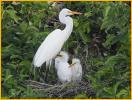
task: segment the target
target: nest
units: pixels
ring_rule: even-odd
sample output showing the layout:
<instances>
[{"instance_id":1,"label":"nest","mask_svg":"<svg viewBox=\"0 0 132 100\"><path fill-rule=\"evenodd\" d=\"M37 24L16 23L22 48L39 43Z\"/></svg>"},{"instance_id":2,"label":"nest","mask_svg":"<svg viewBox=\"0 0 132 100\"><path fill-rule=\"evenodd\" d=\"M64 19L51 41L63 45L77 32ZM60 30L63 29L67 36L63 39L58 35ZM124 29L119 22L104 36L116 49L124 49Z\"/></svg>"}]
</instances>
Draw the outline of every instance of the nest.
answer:
<instances>
[{"instance_id":1,"label":"nest","mask_svg":"<svg viewBox=\"0 0 132 100\"><path fill-rule=\"evenodd\" d=\"M95 97L95 93L93 89L91 87L89 82L82 82L84 81L79 82L75 82L60 84L51 85L51 84L42 83L35 81L31 80L27 80L25 83L25 86L28 87L32 88L35 91L43 93L43 95L39 96L38 94L37 98L73 98L77 95L83 93L84 93L88 96L87 97L93 98L91 97Z\"/></svg>"}]
</instances>

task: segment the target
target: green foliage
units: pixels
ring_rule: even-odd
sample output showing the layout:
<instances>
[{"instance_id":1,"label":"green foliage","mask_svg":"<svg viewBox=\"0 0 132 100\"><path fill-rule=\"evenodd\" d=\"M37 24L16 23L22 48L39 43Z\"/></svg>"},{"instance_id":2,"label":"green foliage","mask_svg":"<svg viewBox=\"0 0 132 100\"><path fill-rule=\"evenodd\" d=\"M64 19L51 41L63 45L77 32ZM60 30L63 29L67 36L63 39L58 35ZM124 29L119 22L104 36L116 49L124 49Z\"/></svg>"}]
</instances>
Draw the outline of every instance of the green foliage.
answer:
<instances>
[{"instance_id":1,"label":"green foliage","mask_svg":"<svg viewBox=\"0 0 132 100\"><path fill-rule=\"evenodd\" d=\"M63 2L63 8L65 7L73 10L82 12L84 14L77 16L73 16L74 22L74 28L72 33L70 37L63 47L63 51L64 50L68 51L71 55L75 57L79 57L83 66L83 81L90 81L91 86L97 95L89 98L130 98L130 2ZM57 28L64 29L63 25L59 22L58 17L59 8L52 6L46 2L16 2L16 4L9 2L2 2L2 98L36 98L47 97L45 93L41 93L31 88L24 87L25 80L31 79L42 82L46 82L50 84L56 84L57 80L56 71L55 73L54 67L51 67L51 70L47 73L45 69L45 65L40 69L33 69L32 64L33 57L37 49L48 34ZM74 96L74 98L88 98L87 94L83 93L83 90L82 93Z\"/></svg>"},{"instance_id":2,"label":"green foliage","mask_svg":"<svg viewBox=\"0 0 132 100\"><path fill-rule=\"evenodd\" d=\"M79 94L73 98L77 99L87 99L88 98L86 94L84 93L80 93L82 94Z\"/></svg>"}]
</instances>

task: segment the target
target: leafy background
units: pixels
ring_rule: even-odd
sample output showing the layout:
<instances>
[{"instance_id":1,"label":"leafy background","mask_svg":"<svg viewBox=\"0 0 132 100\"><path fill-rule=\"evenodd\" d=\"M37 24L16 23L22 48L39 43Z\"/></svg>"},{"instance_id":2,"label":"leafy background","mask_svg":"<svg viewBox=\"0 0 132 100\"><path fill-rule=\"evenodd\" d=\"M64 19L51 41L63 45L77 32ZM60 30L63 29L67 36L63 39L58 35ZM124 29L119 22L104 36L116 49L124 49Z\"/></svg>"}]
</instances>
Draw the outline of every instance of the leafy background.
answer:
<instances>
[{"instance_id":1,"label":"leafy background","mask_svg":"<svg viewBox=\"0 0 132 100\"><path fill-rule=\"evenodd\" d=\"M57 28L63 29L64 25L61 24L58 19L58 14L60 10L65 7L73 10L82 12L84 14L77 16L73 16L74 22L74 28L72 33L70 37L63 47L63 51L64 50L68 51L71 57L79 57L83 66L83 81L89 81L96 94L94 97L89 97L84 93L79 94L72 97L73 98L130 98L130 2L59 2L55 3L51 2L2 2L2 98L39 98L42 94L44 97L44 94L39 92L23 86L24 81L29 79L38 81L39 82L45 82L49 84L54 84L57 82L57 78L56 73L53 66L49 71L45 70L45 65L40 69L35 69L33 72L31 64L33 57L41 43L50 32ZM54 4L55 6L51 5Z\"/></svg>"}]
</instances>

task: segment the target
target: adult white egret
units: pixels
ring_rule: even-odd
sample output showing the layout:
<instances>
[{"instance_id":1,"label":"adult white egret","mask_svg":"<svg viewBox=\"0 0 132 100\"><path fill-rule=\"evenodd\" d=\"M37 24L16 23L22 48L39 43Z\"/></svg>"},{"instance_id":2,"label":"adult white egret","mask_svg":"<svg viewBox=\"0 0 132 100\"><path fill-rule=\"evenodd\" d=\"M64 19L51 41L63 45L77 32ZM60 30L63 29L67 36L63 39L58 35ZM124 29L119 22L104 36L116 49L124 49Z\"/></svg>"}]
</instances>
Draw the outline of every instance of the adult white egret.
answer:
<instances>
[{"instance_id":1,"label":"adult white egret","mask_svg":"<svg viewBox=\"0 0 132 100\"><path fill-rule=\"evenodd\" d=\"M49 63L47 62L51 62L54 57L58 54L62 47L65 42L69 37L70 36L73 29L73 19L69 16L72 15L77 14L81 14L81 13L69 10L69 9L64 8L64 9L61 10L59 14L59 18L60 22L66 25L66 28L65 26L64 30L57 29L50 33L42 43L38 49L34 57L33 61L33 65L36 67L41 67L44 62Z\"/></svg>"},{"instance_id":2,"label":"adult white egret","mask_svg":"<svg viewBox=\"0 0 132 100\"><path fill-rule=\"evenodd\" d=\"M70 66L72 73L72 81L81 81L82 77L82 67L79 59L75 58L72 59L72 64Z\"/></svg>"},{"instance_id":3,"label":"adult white egret","mask_svg":"<svg viewBox=\"0 0 132 100\"><path fill-rule=\"evenodd\" d=\"M70 67L68 66L70 66L68 62L69 57L67 53L62 51L61 51L59 55L55 58L55 67L57 71L57 75L60 82L63 83L67 82L71 82L72 72Z\"/></svg>"}]
</instances>

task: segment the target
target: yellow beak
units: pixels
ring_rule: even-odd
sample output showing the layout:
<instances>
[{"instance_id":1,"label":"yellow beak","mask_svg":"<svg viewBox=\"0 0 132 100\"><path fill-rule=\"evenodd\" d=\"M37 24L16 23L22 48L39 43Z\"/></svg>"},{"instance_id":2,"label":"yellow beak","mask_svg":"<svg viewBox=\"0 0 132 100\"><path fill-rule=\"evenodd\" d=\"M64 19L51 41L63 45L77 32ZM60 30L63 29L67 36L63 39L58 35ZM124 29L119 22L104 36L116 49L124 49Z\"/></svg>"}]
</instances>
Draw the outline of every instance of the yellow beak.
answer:
<instances>
[{"instance_id":1,"label":"yellow beak","mask_svg":"<svg viewBox=\"0 0 132 100\"><path fill-rule=\"evenodd\" d=\"M73 15L78 14L80 14L78 15L82 14L82 13L74 11L71 11L67 12Z\"/></svg>"}]
</instances>

